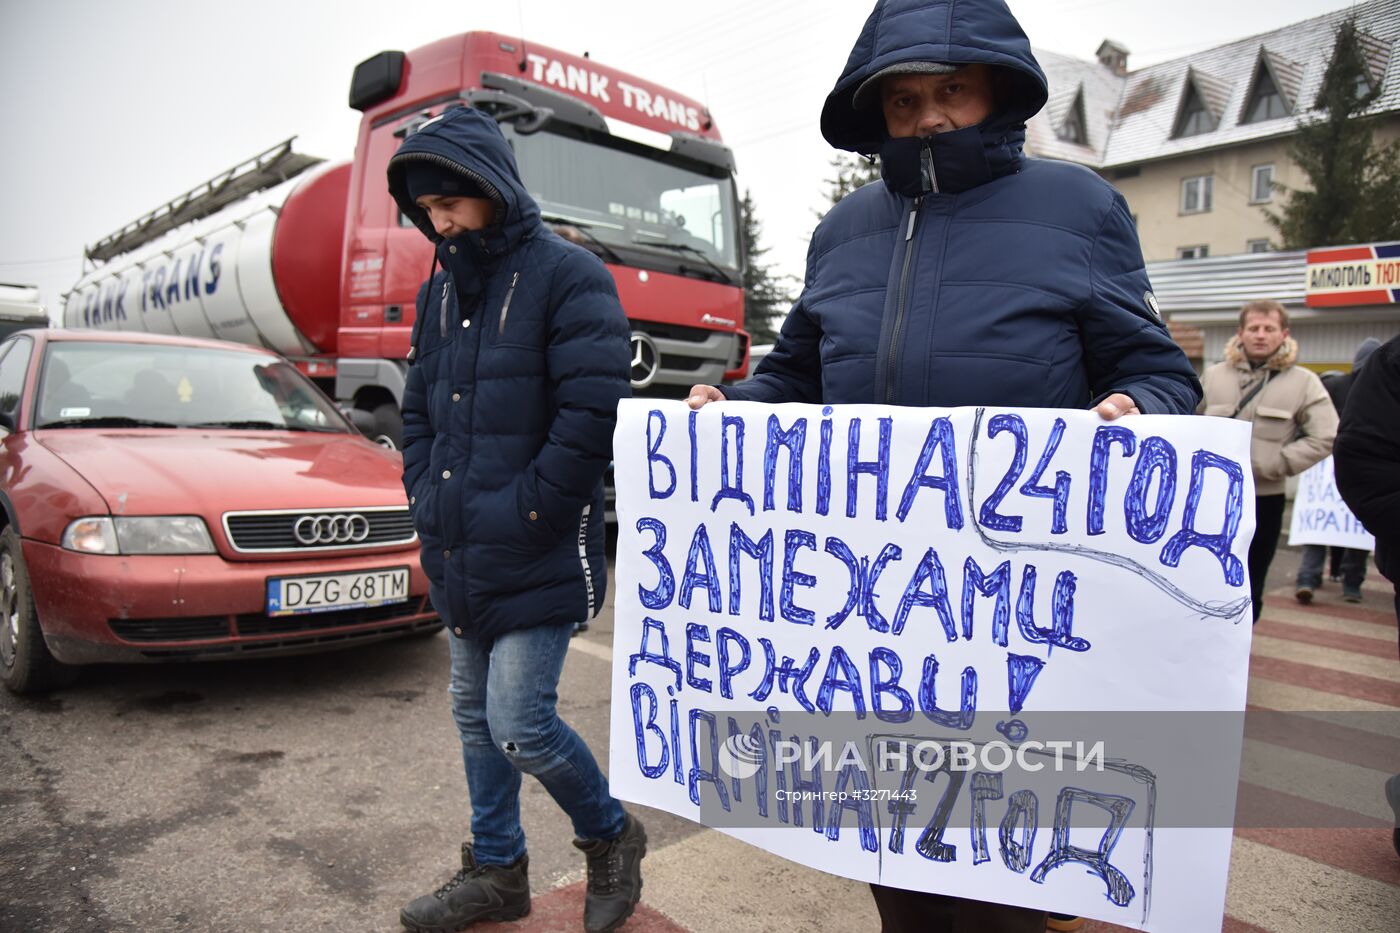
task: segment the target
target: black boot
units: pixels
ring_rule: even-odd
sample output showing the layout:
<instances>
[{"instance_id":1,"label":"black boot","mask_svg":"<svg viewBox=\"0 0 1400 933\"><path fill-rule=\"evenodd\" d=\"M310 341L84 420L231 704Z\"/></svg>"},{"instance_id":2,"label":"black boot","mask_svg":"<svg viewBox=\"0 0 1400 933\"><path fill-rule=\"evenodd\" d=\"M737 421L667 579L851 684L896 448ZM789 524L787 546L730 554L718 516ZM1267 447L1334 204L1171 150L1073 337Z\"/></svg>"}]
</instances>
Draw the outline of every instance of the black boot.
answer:
<instances>
[{"instance_id":1,"label":"black boot","mask_svg":"<svg viewBox=\"0 0 1400 933\"><path fill-rule=\"evenodd\" d=\"M587 860L587 889L584 918L585 930L589 933L610 933L620 927L631 915L639 899L642 886L640 863L646 852L647 837L641 822L632 815L627 813L622 833L613 840L589 839L574 839L573 844L586 854Z\"/></svg>"},{"instance_id":2,"label":"black boot","mask_svg":"<svg viewBox=\"0 0 1400 933\"><path fill-rule=\"evenodd\" d=\"M481 865L477 863L470 843L462 843L462 867L454 877L432 894L420 896L400 911L400 923L413 933L455 933L470 924L480 921L511 921L527 916L531 907L528 874L528 855L523 855L510 866Z\"/></svg>"}]
</instances>

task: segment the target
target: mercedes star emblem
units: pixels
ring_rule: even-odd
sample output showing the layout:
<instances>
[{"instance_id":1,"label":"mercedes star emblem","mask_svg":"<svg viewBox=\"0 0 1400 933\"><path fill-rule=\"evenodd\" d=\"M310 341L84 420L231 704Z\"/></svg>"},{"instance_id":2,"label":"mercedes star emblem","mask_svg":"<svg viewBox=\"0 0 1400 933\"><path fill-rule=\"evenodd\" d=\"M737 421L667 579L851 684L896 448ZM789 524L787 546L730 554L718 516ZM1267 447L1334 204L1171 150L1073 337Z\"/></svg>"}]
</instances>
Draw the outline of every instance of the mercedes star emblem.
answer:
<instances>
[{"instance_id":1,"label":"mercedes star emblem","mask_svg":"<svg viewBox=\"0 0 1400 933\"><path fill-rule=\"evenodd\" d=\"M660 368L660 352L654 340L645 333L634 331L630 338L631 357L630 378L631 384L634 389L646 388L654 381Z\"/></svg>"}]
</instances>

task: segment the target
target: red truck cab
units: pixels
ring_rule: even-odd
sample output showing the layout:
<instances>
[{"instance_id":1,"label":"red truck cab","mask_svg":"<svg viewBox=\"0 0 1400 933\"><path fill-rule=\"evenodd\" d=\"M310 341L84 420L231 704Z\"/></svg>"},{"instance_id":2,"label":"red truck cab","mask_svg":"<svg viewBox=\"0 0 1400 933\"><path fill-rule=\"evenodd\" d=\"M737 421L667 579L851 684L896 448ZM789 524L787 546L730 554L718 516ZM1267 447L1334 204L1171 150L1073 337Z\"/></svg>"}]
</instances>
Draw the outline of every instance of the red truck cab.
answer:
<instances>
[{"instance_id":1,"label":"red truck cab","mask_svg":"<svg viewBox=\"0 0 1400 933\"><path fill-rule=\"evenodd\" d=\"M549 227L600 256L614 276L623 308L632 324L633 388L638 393L682 398L692 384L743 377L747 365L748 335L743 329L743 252L733 158L703 104L636 77L563 52L492 33L474 32L443 39L408 53L383 52L359 64L354 75L349 103L364 114L351 169L342 269L336 394L368 409L362 390L395 382L393 370L407 354L417 292L432 263L431 246L398 211L386 188L386 164L404 138L425 121L452 106L474 106L494 114L515 152L521 175Z\"/></svg>"}]
</instances>

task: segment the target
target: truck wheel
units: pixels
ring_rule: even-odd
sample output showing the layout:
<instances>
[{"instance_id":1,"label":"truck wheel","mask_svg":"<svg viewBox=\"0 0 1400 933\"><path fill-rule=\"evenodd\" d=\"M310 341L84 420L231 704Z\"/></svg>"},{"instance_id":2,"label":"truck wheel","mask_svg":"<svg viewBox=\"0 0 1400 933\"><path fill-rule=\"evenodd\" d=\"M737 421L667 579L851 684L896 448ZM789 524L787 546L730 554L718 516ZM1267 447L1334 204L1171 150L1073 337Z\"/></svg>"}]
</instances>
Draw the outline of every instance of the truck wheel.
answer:
<instances>
[{"instance_id":1,"label":"truck wheel","mask_svg":"<svg viewBox=\"0 0 1400 933\"><path fill-rule=\"evenodd\" d=\"M77 672L75 668L61 664L52 657L43 639L23 558L19 537L11 526L0 532L0 679L11 692L21 694L45 691L71 683Z\"/></svg>"},{"instance_id":2,"label":"truck wheel","mask_svg":"<svg viewBox=\"0 0 1400 933\"><path fill-rule=\"evenodd\" d=\"M371 440L387 448L395 450L400 448L402 432L402 415L398 406L391 402L386 402L374 408L371 412L374 424L373 433L369 435Z\"/></svg>"}]
</instances>

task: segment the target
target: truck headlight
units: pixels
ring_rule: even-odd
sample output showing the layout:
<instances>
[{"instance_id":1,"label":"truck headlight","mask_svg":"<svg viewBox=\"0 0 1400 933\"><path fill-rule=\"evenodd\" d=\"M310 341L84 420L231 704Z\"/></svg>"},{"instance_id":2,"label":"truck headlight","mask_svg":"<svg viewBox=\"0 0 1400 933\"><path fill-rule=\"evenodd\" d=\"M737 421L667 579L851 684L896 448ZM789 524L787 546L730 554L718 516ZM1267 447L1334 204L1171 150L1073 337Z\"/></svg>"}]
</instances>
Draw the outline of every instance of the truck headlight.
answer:
<instances>
[{"instance_id":1,"label":"truck headlight","mask_svg":"<svg viewBox=\"0 0 1400 933\"><path fill-rule=\"evenodd\" d=\"M113 517L84 517L69 524L60 543L64 548L85 553L139 555L206 554L216 552L204 521L197 516Z\"/></svg>"}]
</instances>

